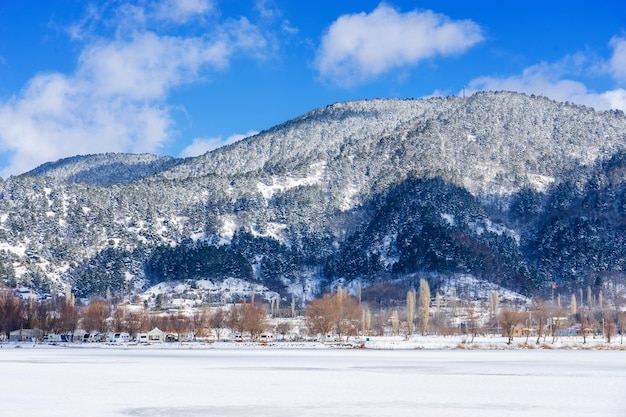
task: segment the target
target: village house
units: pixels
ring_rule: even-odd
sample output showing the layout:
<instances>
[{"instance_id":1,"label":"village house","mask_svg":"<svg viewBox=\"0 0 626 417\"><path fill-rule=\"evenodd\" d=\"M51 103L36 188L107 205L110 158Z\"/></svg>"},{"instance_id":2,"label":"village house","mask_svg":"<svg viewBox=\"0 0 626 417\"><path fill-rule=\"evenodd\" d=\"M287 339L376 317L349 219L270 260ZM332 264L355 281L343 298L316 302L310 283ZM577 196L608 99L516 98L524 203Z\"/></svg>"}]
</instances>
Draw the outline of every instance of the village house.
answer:
<instances>
[{"instance_id":1,"label":"village house","mask_svg":"<svg viewBox=\"0 0 626 417\"><path fill-rule=\"evenodd\" d=\"M19 329L10 332L9 339L10 341L19 342L29 342L42 341L44 336L44 332L39 329Z\"/></svg>"}]
</instances>

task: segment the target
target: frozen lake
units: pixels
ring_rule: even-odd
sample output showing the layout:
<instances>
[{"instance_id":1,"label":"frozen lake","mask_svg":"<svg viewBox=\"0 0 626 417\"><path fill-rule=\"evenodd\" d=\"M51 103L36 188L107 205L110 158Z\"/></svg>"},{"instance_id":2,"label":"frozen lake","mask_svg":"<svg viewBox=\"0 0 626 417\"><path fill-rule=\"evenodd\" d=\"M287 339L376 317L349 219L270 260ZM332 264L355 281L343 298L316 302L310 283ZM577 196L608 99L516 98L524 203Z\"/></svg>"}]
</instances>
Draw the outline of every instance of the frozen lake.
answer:
<instances>
[{"instance_id":1,"label":"frozen lake","mask_svg":"<svg viewBox=\"0 0 626 417\"><path fill-rule=\"evenodd\" d=\"M186 416L273 416L284 417L311 416L476 416L484 417L525 416L626 416L626 352L613 351L532 350L494 351L282 349L260 348L113 348L33 347L18 349L5 345L0 351L0 416L60 416Z\"/></svg>"}]
</instances>

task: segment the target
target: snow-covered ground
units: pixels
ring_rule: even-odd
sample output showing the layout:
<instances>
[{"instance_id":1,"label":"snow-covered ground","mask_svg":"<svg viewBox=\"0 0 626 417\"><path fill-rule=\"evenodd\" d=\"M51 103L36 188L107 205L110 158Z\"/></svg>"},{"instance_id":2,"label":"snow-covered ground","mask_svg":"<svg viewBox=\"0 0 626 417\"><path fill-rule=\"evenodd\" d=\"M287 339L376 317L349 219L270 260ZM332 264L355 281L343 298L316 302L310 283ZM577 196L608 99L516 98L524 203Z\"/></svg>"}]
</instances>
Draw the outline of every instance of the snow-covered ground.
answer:
<instances>
[{"instance_id":1,"label":"snow-covered ground","mask_svg":"<svg viewBox=\"0 0 626 417\"><path fill-rule=\"evenodd\" d=\"M542 416L626 416L626 360L623 351L593 350L405 350L345 349L274 349L270 347L232 348L234 344L206 345L177 345L118 347L61 347L5 344L0 351L0 415L7 417L22 416L148 416L152 417L171 416L268 416L289 417L304 416L461 416L465 417Z\"/></svg>"}]
</instances>

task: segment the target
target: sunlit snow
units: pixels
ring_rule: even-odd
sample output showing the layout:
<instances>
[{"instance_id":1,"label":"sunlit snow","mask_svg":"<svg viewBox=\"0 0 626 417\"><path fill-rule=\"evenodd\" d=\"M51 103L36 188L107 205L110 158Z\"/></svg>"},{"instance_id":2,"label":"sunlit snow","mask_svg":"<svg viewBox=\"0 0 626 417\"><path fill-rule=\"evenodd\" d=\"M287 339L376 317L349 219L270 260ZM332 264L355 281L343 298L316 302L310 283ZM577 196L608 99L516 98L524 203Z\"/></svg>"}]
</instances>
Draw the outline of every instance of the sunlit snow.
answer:
<instances>
[{"instance_id":1,"label":"sunlit snow","mask_svg":"<svg viewBox=\"0 0 626 417\"><path fill-rule=\"evenodd\" d=\"M560 417L583 416L624 416L626 409L626 364L620 351L573 351L529 350L495 351L282 349L262 348L192 348L181 344L166 348L154 347L113 348L29 347L18 349L7 346L0 353L3 387L0 391L1 414L6 417L27 416L67 417L78 416L112 417L139 416L161 417L240 416L306 417L311 416L461 416L465 417L540 416Z\"/></svg>"},{"instance_id":2,"label":"sunlit snow","mask_svg":"<svg viewBox=\"0 0 626 417\"><path fill-rule=\"evenodd\" d=\"M260 182L257 184L257 188L264 198L269 199L277 192L282 192L298 186L302 186L320 184L322 180L326 167L326 162L319 162L311 165L310 169L311 173L309 176L303 177L287 176L273 177L270 185Z\"/></svg>"}]
</instances>

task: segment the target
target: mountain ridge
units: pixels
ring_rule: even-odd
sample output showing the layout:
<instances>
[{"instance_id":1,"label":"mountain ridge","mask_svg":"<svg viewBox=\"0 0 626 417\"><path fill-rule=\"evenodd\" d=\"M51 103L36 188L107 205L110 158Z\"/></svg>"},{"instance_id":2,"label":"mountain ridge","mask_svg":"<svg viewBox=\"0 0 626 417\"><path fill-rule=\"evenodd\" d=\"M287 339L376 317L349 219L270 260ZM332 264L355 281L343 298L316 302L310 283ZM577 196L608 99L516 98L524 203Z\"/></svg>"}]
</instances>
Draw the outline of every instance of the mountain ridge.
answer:
<instances>
[{"instance_id":1,"label":"mountain ridge","mask_svg":"<svg viewBox=\"0 0 626 417\"><path fill-rule=\"evenodd\" d=\"M104 153L102 154L79 155L58 160L54 162L47 162L24 174L46 177L52 177L62 181L79 182L105 186L115 183L128 183L152 175L184 160L171 157L161 157L151 154Z\"/></svg>"},{"instance_id":2,"label":"mountain ridge","mask_svg":"<svg viewBox=\"0 0 626 417\"><path fill-rule=\"evenodd\" d=\"M621 271L626 254L610 249L610 243L596 232L612 227L621 231L625 213L597 206L586 213L575 205L587 204L588 193L595 192L597 201L610 200L610 195L622 196L621 170L626 167L619 155L626 150L626 119L622 112L603 112L543 98L508 92L481 92L467 98L452 97L415 100L383 99L338 103L312 111L246 139L190 159L111 154L69 158L0 183L0 267L7 285L26 285L42 293L56 292L69 283L81 296L100 295L107 289L129 296L161 279L200 279L205 272L192 262L204 262L223 272L223 277L256 281L281 295L308 298L340 282L359 281L371 283L421 274L431 278L467 273L527 293L544 291L548 282L557 281L569 290L596 282L599 275ZM596 226L587 223L589 242L576 246L585 239L559 235L570 226L583 223L597 213ZM563 254L569 250L580 255L596 253L580 266ZM127 167L128 174L118 178L109 169L115 162ZM411 200L411 194L437 200L439 204ZM99 182L84 181L100 172Z\"/></svg>"}]
</instances>

